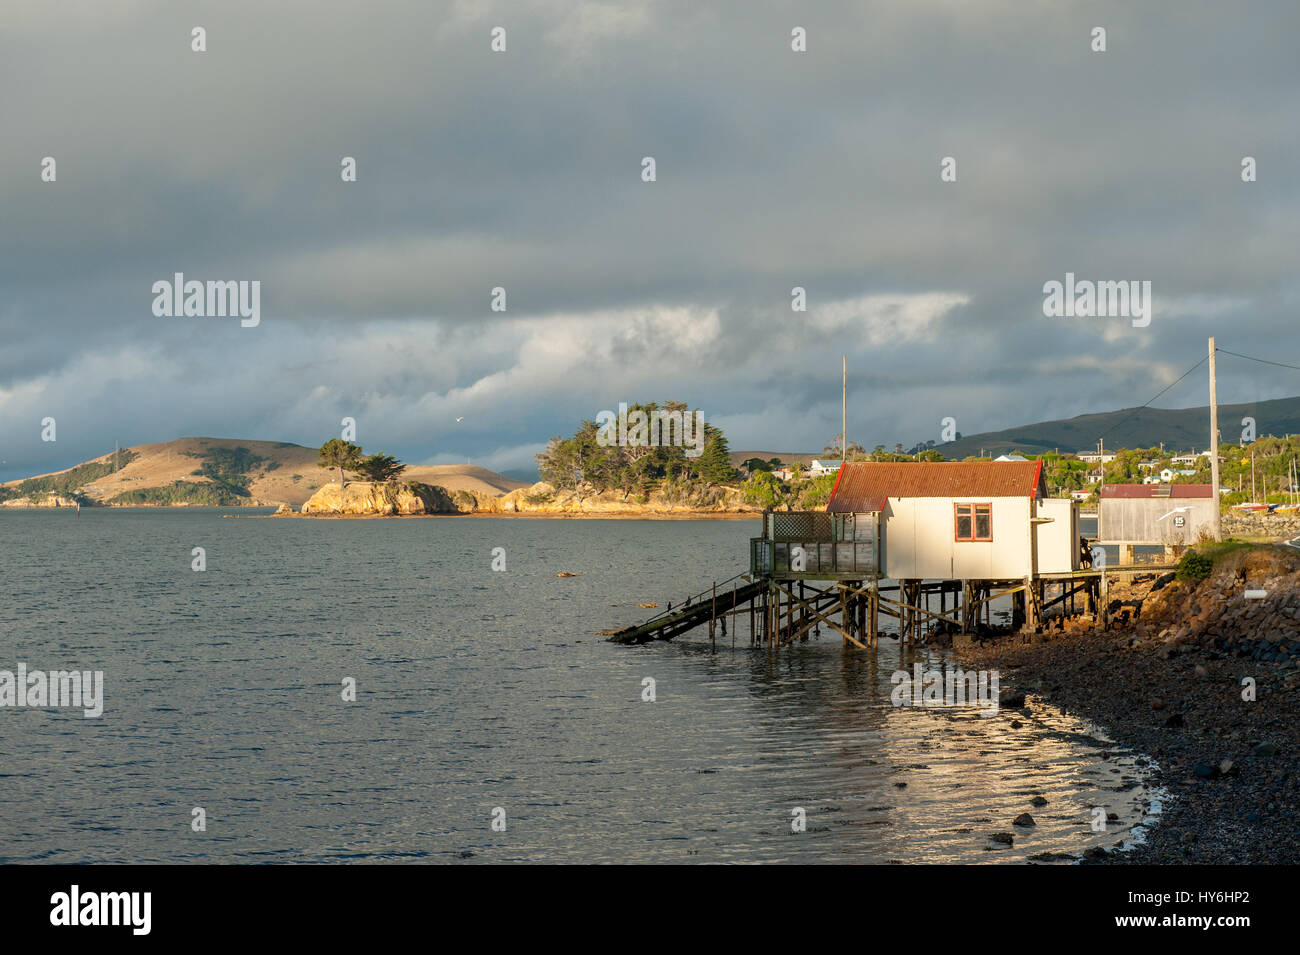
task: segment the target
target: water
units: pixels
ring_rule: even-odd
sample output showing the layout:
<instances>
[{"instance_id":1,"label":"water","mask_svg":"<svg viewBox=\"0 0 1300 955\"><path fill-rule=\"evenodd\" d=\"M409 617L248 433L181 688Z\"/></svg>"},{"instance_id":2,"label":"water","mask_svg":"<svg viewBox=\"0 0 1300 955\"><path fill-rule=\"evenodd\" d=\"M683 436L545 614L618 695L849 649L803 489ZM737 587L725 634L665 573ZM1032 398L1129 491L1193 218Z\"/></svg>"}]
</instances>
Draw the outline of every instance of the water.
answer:
<instances>
[{"instance_id":1,"label":"water","mask_svg":"<svg viewBox=\"0 0 1300 955\"><path fill-rule=\"evenodd\" d=\"M773 656L741 638L710 648L706 629L673 643L628 649L607 643L595 631L649 615L637 603L676 600L740 569L757 522L661 522L500 519L272 520L228 510L0 511L0 668L103 670L106 684L104 716L86 720L79 709L0 708L0 862L253 862L407 861L716 862L1024 862L1029 855L1112 845L1141 820L1145 792L1133 755L1101 759L1105 741L1081 721L1039 705L1030 717L892 707L890 674L915 660L884 639L878 653L846 652L829 635ZM988 836L1027 810L1039 825L1016 831L1014 848L990 850ZM1094 804L1121 816L1099 835L1088 826ZM656 679L657 703L641 702L642 678ZM807 832L790 832L795 807L806 810ZM193 547L206 548L206 572L191 570ZM206 810L207 832L191 831L193 808ZM506 548L506 572L490 571L495 547ZM358 702L343 702L341 682L356 679ZM505 809L506 832L490 829L495 808ZM1041 810L1028 804L1034 792L1050 800Z\"/></svg>"}]
</instances>

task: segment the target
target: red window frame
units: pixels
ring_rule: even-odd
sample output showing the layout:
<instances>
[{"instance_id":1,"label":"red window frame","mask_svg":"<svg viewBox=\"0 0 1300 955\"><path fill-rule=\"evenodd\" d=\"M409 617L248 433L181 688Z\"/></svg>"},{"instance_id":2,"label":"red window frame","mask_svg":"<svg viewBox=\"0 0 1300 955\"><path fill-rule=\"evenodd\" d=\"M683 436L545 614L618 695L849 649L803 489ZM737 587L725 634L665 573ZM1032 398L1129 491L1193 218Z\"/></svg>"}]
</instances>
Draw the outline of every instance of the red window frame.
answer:
<instances>
[{"instance_id":1,"label":"red window frame","mask_svg":"<svg viewBox=\"0 0 1300 955\"><path fill-rule=\"evenodd\" d=\"M990 501L989 503L954 503L954 541L959 542L992 542L992 506ZM988 536L984 537L977 536L978 520L981 508L985 510L988 521ZM961 537L959 522L962 516L968 517L971 523L971 536ZM962 509L967 509L967 513L963 516Z\"/></svg>"}]
</instances>

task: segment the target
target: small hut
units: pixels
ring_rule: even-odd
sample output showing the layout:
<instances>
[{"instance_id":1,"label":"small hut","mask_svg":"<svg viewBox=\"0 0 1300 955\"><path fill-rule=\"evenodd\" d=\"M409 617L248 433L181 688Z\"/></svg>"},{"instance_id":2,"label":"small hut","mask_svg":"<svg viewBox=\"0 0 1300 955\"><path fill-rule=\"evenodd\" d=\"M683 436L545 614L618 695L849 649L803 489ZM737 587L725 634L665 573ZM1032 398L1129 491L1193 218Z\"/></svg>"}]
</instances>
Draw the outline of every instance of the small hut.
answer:
<instances>
[{"instance_id":1,"label":"small hut","mask_svg":"<svg viewBox=\"0 0 1300 955\"><path fill-rule=\"evenodd\" d=\"M1101 488L1098 515L1098 537L1100 541L1125 545L1183 545L1195 543L1200 537L1212 535L1214 509L1218 506L1211 484L1106 484Z\"/></svg>"},{"instance_id":2,"label":"small hut","mask_svg":"<svg viewBox=\"0 0 1300 955\"><path fill-rule=\"evenodd\" d=\"M879 546L881 575L896 579L987 580L1021 580L1045 574L1064 574L1079 568L1078 504L1070 499L1048 499L1041 461L996 462L852 462L841 470L826 510L832 513L878 512L880 516Z\"/></svg>"}]
</instances>

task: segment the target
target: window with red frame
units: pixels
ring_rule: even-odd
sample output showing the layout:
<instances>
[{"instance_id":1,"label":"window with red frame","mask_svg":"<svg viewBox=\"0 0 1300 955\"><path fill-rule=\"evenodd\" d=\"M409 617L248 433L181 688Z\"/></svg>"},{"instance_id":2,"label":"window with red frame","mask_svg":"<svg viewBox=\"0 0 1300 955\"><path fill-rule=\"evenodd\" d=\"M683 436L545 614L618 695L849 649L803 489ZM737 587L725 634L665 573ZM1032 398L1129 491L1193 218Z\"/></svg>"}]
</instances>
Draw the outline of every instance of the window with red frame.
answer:
<instances>
[{"instance_id":1,"label":"window with red frame","mask_svg":"<svg viewBox=\"0 0 1300 955\"><path fill-rule=\"evenodd\" d=\"M955 541L978 541L987 542L992 540L991 517L991 504L955 504Z\"/></svg>"}]
</instances>

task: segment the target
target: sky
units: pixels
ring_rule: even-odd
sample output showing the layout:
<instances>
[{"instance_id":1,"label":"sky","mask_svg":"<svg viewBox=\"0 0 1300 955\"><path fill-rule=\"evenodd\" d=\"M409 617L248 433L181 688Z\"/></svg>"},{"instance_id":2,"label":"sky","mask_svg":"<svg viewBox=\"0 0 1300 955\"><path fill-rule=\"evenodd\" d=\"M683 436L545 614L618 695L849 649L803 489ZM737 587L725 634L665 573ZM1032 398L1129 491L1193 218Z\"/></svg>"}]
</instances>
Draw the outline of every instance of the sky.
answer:
<instances>
[{"instance_id":1,"label":"sky","mask_svg":"<svg viewBox=\"0 0 1300 955\"><path fill-rule=\"evenodd\" d=\"M965 434L1143 404L1205 355L1208 335L1235 352L1300 365L1297 332L1300 171L1300 5L1290 2L1037 2L1030 0L775 3L756 0L433 2L64 1L6 3L0 45L0 480L60 469L122 446L200 435L321 444L355 418L357 443L422 465L471 462L499 470L529 470L546 441L623 402L685 400L726 433L734 450L820 451L840 430L841 355L847 355L849 438L868 447L939 439L945 417ZM1152 318L1045 316L1044 285L1070 274L1093 281L1150 281ZM155 315L153 284L181 272L187 280L260 282L260 319ZM1218 395L1225 404L1300 394L1300 371L1222 357ZM1206 377L1198 372L1160 398L1161 408L1206 404ZM356 159L356 182L342 180L343 157ZM806 289L807 311L792 310L794 287ZM1243 157L1255 159L1255 182L1243 182ZM505 29L505 51L492 50L494 27ZM505 289L505 311L493 311L493 288ZM805 30L806 51L792 50L794 28ZM955 182L942 177L944 157L955 159Z\"/></svg>"}]
</instances>

